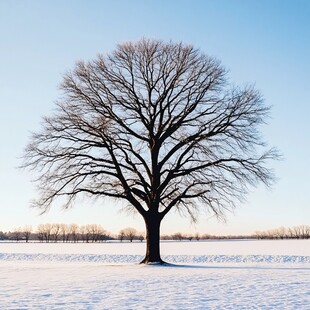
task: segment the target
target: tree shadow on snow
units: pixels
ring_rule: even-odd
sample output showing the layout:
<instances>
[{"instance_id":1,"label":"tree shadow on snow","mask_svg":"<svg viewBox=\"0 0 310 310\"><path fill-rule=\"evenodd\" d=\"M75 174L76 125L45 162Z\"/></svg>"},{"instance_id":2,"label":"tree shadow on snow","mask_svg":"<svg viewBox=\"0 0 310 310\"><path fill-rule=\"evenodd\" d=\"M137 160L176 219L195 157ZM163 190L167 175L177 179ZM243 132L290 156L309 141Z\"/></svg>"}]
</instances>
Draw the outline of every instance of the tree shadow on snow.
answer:
<instances>
[{"instance_id":1,"label":"tree shadow on snow","mask_svg":"<svg viewBox=\"0 0 310 310\"><path fill-rule=\"evenodd\" d=\"M270 266L266 265L262 266L254 265L252 266L248 265L244 266L220 265L198 265L200 264L195 265L177 264L170 263L167 263L163 264L154 264L144 265L146 266L155 267L170 268L174 268L195 269L225 269L246 270L303 270L307 271L310 270L310 267L290 266L285 267L283 266L274 266L276 265Z\"/></svg>"}]
</instances>

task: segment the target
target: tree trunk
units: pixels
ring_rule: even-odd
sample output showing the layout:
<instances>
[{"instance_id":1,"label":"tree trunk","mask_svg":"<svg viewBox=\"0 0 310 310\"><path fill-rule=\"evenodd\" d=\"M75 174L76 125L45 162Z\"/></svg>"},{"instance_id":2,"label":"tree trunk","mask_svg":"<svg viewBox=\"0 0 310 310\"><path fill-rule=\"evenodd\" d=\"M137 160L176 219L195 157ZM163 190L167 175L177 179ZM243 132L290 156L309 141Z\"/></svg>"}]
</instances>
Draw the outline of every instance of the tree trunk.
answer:
<instances>
[{"instance_id":1,"label":"tree trunk","mask_svg":"<svg viewBox=\"0 0 310 310\"><path fill-rule=\"evenodd\" d=\"M164 264L165 262L161 259L160 254L160 229L161 219L159 215L149 214L144 217L144 219L146 227L146 253L145 257L141 263L147 264L150 263L157 263Z\"/></svg>"}]
</instances>

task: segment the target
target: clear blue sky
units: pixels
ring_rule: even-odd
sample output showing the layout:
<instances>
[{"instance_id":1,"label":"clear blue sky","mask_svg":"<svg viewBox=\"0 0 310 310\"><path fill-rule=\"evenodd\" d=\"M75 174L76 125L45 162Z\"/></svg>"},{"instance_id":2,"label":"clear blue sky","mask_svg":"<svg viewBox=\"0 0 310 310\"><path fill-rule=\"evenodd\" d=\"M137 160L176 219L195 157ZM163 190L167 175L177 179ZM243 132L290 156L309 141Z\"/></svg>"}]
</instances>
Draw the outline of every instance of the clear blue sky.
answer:
<instances>
[{"instance_id":1,"label":"clear blue sky","mask_svg":"<svg viewBox=\"0 0 310 310\"><path fill-rule=\"evenodd\" d=\"M40 217L39 212L29 207L29 202L36 195L30 173L17 169L24 147L29 140L29 133L40 128L41 117L50 113L60 93L58 87L63 75L77 60L94 58L97 54L111 51L117 43L130 40L137 40L143 37L179 41L192 44L207 54L218 57L230 71L231 78L236 84L253 83L261 90L267 103L273 106L269 125L262 130L270 144L278 147L284 156L284 160L273 164L278 180L271 190L266 190L263 186L252 190L246 203L238 207L234 214L227 214L227 223L219 223L207 214L202 214L200 222L196 225L191 225L188 219L181 218L176 214L169 215L162 223L163 233L182 231L225 234L251 233L257 230L310 223L310 200L309 196L310 154L310 0L220 0L216 1L200 0L183 0L79 1L75 0L59 1L18 1L0 0L0 7L0 159L0 230L8 230L28 224L36 225L40 223L53 222L98 223L113 232L128 226L135 226L141 231L145 228L140 217L119 213L119 207L110 201L92 204L86 199L67 212L57 208Z\"/></svg>"}]
</instances>

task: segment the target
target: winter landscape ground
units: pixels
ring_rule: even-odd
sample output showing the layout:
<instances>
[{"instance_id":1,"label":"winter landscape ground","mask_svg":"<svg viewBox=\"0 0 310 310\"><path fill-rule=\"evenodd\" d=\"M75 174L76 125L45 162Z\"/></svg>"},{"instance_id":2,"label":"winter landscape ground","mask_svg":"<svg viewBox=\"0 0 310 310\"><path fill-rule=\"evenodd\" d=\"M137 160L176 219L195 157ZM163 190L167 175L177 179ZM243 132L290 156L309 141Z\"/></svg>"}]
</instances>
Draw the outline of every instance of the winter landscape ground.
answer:
<instances>
[{"instance_id":1,"label":"winter landscape ground","mask_svg":"<svg viewBox=\"0 0 310 310\"><path fill-rule=\"evenodd\" d=\"M236 241L162 242L161 250L163 258L173 265L167 266L141 265L137 264L143 257L145 243L119 243L81 244L0 243L0 309L310 309L310 240L276 240L266 241L244 240Z\"/></svg>"}]
</instances>

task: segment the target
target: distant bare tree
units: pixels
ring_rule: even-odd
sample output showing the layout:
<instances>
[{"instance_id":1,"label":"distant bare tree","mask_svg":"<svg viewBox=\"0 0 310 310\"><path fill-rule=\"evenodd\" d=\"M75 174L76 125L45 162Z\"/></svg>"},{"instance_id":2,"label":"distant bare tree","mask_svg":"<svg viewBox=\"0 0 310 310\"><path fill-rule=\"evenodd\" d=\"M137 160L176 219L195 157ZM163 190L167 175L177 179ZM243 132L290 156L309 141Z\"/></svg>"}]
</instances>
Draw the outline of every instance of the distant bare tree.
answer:
<instances>
[{"instance_id":1,"label":"distant bare tree","mask_svg":"<svg viewBox=\"0 0 310 310\"><path fill-rule=\"evenodd\" d=\"M181 233L179 232L172 235L172 240L176 240L181 241L186 237Z\"/></svg>"},{"instance_id":2,"label":"distant bare tree","mask_svg":"<svg viewBox=\"0 0 310 310\"><path fill-rule=\"evenodd\" d=\"M137 237L140 241L141 243L145 238L144 236L143 233L139 233Z\"/></svg>"},{"instance_id":3,"label":"distant bare tree","mask_svg":"<svg viewBox=\"0 0 310 310\"><path fill-rule=\"evenodd\" d=\"M137 239L137 230L134 228L129 227L124 229L122 229L119 234L124 236L124 239L129 240L131 243L136 237Z\"/></svg>"},{"instance_id":4,"label":"distant bare tree","mask_svg":"<svg viewBox=\"0 0 310 310\"><path fill-rule=\"evenodd\" d=\"M56 242L57 242L61 232L61 224L57 223L53 223L55 224L52 224L51 237L55 243Z\"/></svg>"},{"instance_id":5,"label":"distant bare tree","mask_svg":"<svg viewBox=\"0 0 310 310\"><path fill-rule=\"evenodd\" d=\"M301 239L309 239L310 235L310 226L304 225L298 225L300 226L295 226L291 228L290 229L292 238Z\"/></svg>"},{"instance_id":6,"label":"distant bare tree","mask_svg":"<svg viewBox=\"0 0 310 310\"><path fill-rule=\"evenodd\" d=\"M300 226L293 226L295 227L291 227L291 234L293 238L298 239L300 238Z\"/></svg>"},{"instance_id":7,"label":"distant bare tree","mask_svg":"<svg viewBox=\"0 0 310 310\"><path fill-rule=\"evenodd\" d=\"M201 237L199 233L196 233L194 238L198 241L202 238Z\"/></svg>"},{"instance_id":8,"label":"distant bare tree","mask_svg":"<svg viewBox=\"0 0 310 310\"><path fill-rule=\"evenodd\" d=\"M295 234L293 229L292 228L288 228L287 230L288 234L288 237L292 239L293 238L295 237Z\"/></svg>"},{"instance_id":9,"label":"distant bare tree","mask_svg":"<svg viewBox=\"0 0 310 310\"><path fill-rule=\"evenodd\" d=\"M11 238L17 242L21 240L22 235L22 231L21 228L17 228L15 229L14 229L11 235Z\"/></svg>"},{"instance_id":10,"label":"distant bare tree","mask_svg":"<svg viewBox=\"0 0 310 310\"><path fill-rule=\"evenodd\" d=\"M40 242L43 242L44 240L44 234L43 225L39 225L37 228L37 237Z\"/></svg>"},{"instance_id":11,"label":"distant bare tree","mask_svg":"<svg viewBox=\"0 0 310 310\"><path fill-rule=\"evenodd\" d=\"M280 227L277 229L275 229L273 233L274 237L278 238L279 239L284 239L287 235L287 229L284 227Z\"/></svg>"},{"instance_id":12,"label":"distant bare tree","mask_svg":"<svg viewBox=\"0 0 310 310\"><path fill-rule=\"evenodd\" d=\"M301 231L302 235L301 233L303 239L309 239L310 237L310 226L304 225L302 225L301 227Z\"/></svg>"},{"instance_id":13,"label":"distant bare tree","mask_svg":"<svg viewBox=\"0 0 310 310\"><path fill-rule=\"evenodd\" d=\"M234 87L227 77L227 72L220 62L185 44L143 39L137 42L118 45L115 51L87 63L79 62L71 73L65 75L62 85L63 97L57 104L57 110L53 116L44 118L42 131L34 134L25 151L23 166L38 171L37 183L40 196L34 204L46 212L57 198L67 198L65 208L70 207L77 196L84 193L96 197L109 197L125 201L141 215L145 221L147 248L143 263L162 262L159 248L161 220L172 210L177 210L182 214L188 214L193 221L197 221L199 207L204 206L218 217L224 217L226 211L234 208L238 200L242 201L250 186L256 186L260 181L269 186L274 177L266 162L279 157L275 149L268 149L260 134L259 128L268 118L269 107L265 105L259 92L252 86Z\"/></svg>"},{"instance_id":14,"label":"distant bare tree","mask_svg":"<svg viewBox=\"0 0 310 310\"><path fill-rule=\"evenodd\" d=\"M104 229L103 229L101 225L95 224L89 224L91 225L87 225L87 231L89 232L92 242L97 242L102 234L106 233Z\"/></svg>"},{"instance_id":15,"label":"distant bare tree","mask_svg":"<svg viewBox=\"0 0 310 310\"><path fill-rule=\"evenodd\" d=\"M79 233L82 241L88 243L90 238L90 233L87 229L86 225L82 225L84 226L80 226L79 229Z\"/></svg>"},{"instance_id":16,"label":"distant bare tree","mask_svg":"<svg viewBox=\"0 0 310 310\"><path fill-rule=\"evenodd\" d=\"M121 230L118 236L118 238L122 243L125 237L125 234L123 230Z\"/></svg>"},{"instance_id":17,"label":"distant bare tree","mask_svg":"<svg viewBox=\"0 0 310 310\"><path fill-rule=\"evenodd\" d=\"M26 225L28 226L24 226L22 229L22 234L25 239L26 243L28 243L32 230L32 226Z\"/></svg>"},{"instance_id":18,"label":"distant bare tree","mask_svg":"<svg viewBox=\"0 0 310 310\"><path fill-rule=\"evenodd\" d=\"M211 236L208 234L203 234L201 237L202 241L203 240L211 239Z\"/></svg>"},{"instance_id":19,"label":"distant bare tree","mask_svg":"<svg viewBox=\"0 0 310 310\"><path fill-rule=\"evenodd\" d=\"M262 239L261 232L262 231L255 231L255 233L254 234L256 239Z\"/></svg>"},{"instance_id":20,"label":"distant bare tree","mask_svg":"<svg viewBox=\"0 0 310 310\"><path fill-rule=\"evenodd\" d=\"M60 235L63 243L69 241L70 234L69 232L69 228L67 224L60 224Z\"/></svg>"},{"instance_id":21,"label":"distant bare tree","mask_svg":"<svg viewBox=\"0 0 310 310\"><path fill-rule=\"evenodd\" d=\"M70 224L69 228L70 234L71 237L73 242L75 243L79 241L78 240L79 236L78 237L79 228L77 224L73 223L74 224Z\"/></svg>"},{"instance_id":22,"label":"distant bare tree","mask_svg":"<svg viewBox=\"0 0 310 310\"><path fill-rule=\"evenodd\" d=\"M42 235L42 239L46 241L45 242L49 243L51 239L51 235L53 227L52 224L48 223L46 224L42 224L38 225L38 235Z\"/></svg>"},{"instance_id":23,"label":"distant bare tree","mask_svg":"<svg viewBox=\"0 0 310 310\"><path fill-rule=\"evenodd\" d=\"M189 234L185 236L186 239L190 241L192 241L194 237L193 235Z\"/></svg>"},{"instance_id":24,"label":"distant bare tree","mask_svg":"<svg viewBox=\"0 0 310 310\"><path fill-rule=\"evenodd\" d=\"M6 233L5 233L2 231L0 231L0 240L4 240L8 238L7 237Z\"/></svg>"}]
</instances>

